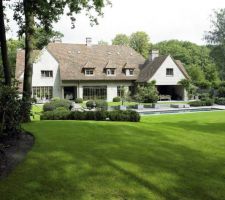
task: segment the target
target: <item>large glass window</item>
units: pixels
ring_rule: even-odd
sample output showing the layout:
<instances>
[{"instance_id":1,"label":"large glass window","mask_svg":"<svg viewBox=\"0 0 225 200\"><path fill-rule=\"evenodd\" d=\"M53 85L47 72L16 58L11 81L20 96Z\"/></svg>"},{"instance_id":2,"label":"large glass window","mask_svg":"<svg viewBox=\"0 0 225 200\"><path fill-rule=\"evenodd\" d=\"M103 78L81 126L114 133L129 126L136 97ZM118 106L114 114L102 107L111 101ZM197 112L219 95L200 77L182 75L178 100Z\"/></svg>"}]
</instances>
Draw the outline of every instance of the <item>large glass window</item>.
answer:
<instances>
[{"instance_id":1,"label":"large glass window","mask_svg":"<svg viewBox=\"0 0 225 200\"><path fill-rule=\"evenodd\" d=\"M45 86L41 87L33 87L32 90L32 94L33 98L40 99L51 99L53 96L53 87Z\"/></svg>"},{"instance_id":2,"label":"large glass window","mask_svg":"<svg viewBox=\"0 0 225 200\"><path fill-rule=\"evenodd\" d=\"M53 77L53 71L49 71L43 70L41 72L41 77Z\"/></svg>"},{"instance_id":3,"label":"large glass window","mask_svg":"<svg viewBox=\"0 0 225 200\"><path fill-rule=\"evenodd\" d=\"M107 99L107 86L84 86L83 89L83 99L86 100L94 100L98 99L105 100Z\"/></svg>"}]
</instances>

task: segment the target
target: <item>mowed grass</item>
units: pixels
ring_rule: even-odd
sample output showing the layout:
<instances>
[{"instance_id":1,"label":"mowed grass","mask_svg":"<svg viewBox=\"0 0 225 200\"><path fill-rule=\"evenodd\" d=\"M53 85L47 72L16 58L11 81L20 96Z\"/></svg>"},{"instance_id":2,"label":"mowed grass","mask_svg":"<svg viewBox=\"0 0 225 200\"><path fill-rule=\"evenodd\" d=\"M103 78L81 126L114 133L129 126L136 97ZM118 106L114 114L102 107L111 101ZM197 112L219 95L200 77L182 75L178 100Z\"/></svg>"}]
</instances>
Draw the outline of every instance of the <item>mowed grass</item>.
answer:
<instances>
[{"instance_id":1,"label":"mowed grass","mask_svg":"<svg viewBox=\"0 0 225 200\"><path fill-rule=\"evenodd\" d=\"M220 200L225 199L225 112L209 112L203 113L143 117L140 123L77 121L38 121L23 125L25 129L33 133L36 138L36 143L24 162L19 165L8 178L0 182L0 200L7 200L95 200L126 200L135 199L163 200L167 199L188 200Z\"/></svg>"}]
</instances>

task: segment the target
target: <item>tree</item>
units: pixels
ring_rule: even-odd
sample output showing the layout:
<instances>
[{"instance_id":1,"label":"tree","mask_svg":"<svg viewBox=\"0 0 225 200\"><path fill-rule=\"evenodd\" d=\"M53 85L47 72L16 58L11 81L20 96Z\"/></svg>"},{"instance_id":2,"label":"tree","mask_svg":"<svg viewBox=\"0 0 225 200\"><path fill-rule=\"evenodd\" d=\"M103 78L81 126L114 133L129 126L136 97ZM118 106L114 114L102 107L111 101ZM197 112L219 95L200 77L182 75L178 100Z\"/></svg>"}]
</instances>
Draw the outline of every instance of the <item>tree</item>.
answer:
<instances>
[{"instance_id":1,"label":"tree","mask_svg":"<svg viewBox=\"0 0 225 200\"><path fill-rule=\"evenodd\" d=\"M219 54L213 54L216 60L220 59L219 65L220 69L221 79L224 80L225 78L225 8L217 10L215 10L213 15L211 18L211 24L212 30L208 31L205 35L205 38L208 43L213 45L213 46L216 50L220 52Z\"/></svg>"},{"instance_id":2,"label":"tree","mask_svg":"<svg viewBox=\"0 0 225 200\"><path fill-rule=\"evenodd\" d=\"M149 56L149 52L151 47L150 40L148 34L147 34L144 32L135 32L137 33L133 33L130 37L130 41L129 43L130 47L131 47L138 52L144 57L147 58Z\"/></svg>"},{"instance_id":3,"label":"tree","mask_svg":"<svg viewBox=\"0 0 225 200\"><path fill-rule=\"evenodd\" d=\"M108 42L103 40L99 40L101 41L98 41L98 45L108 45Z\"/></svg>"},{"instance_id":4,"label":"tree","mask_svg":"<svg viewBox=\"0 0 225 200\"><path fill-rule=\"evenodd\" d=\"M40 51L43 47L49 45L47 44L54 40L57 39L61 40L61 39L64 35L60 32L52 30L46 31L42 26L41 28L37 28L35 29L34 40L34 49L39 49Z\"/></svg>"},{"instance_id":5,"label":"tree","mask_svg":"<svg viewBox=\"0 0 225 200\"><path fill-rule=\"evenodd\" d=\"M129 46L130 40L129 41L129 36L128 36L125 34L117 34L113 40L112 39L112 44L115 45Z\"/></svg>"},{"instance_id":6,"label":"tree","mask_svg":"<svg viewBox=\"0 0 225 200\"><path fill-rule=\"evenodd\" d=\"M10 86L11 84L11 71L9 63L8 54L7 44L6 39L6 32L4 20L4 11L3 0L0 0L0 35L1 51L2 63L4 75L5 84Z\"/></svg>"},{"instance_id":7,"label":"tree","mask_svg":"<svg viewBox=\"0 0 225 200\"><path fill-rule=\"evenodd\" d=\"M74 15L81 13L81 11L85 10L87 15L90 19L91 25L98 24L97 16L103 15L102 8L110 1L106 0L85 0L81 1L67 0L63 1L55 0L48 1L44 0L25 0L21 1L17 1L14 6L14 18L18 23L20 27L19 35L25 34L25 67L23 87L23 95L24 109L27 113L24 117L24 121L29 121L30 119L29 114L31 107L29 103L31 99L32 89L32 75L33 71L32 64L32 57L34 46L35 27L39 26L43 26L48 33L52 28L52 23L59 21L59 16L63 14L66 6L68 9L67 15L71 17L72 23L72 28L74 28L76 19ZM97 17L93 14L92 10L96 11ZM23 19L23 15L25 16Z\"/></svg>"},{"instance_id":8,"label":"tree","mask_svg":"<svg viewBox=\"0 0 225 200\"><path fill-rule=\"evenodd\" d=\"M134 97L136 101L140 103L140 102L145 103L155 103L157 102L159 98L159 94L157 89L155 85L157 83L154 81L150 81L152 82L145 84L147 85L141 86L139 85L138 84L137 89L136 93Z\"/></svg>"}]
</instances>

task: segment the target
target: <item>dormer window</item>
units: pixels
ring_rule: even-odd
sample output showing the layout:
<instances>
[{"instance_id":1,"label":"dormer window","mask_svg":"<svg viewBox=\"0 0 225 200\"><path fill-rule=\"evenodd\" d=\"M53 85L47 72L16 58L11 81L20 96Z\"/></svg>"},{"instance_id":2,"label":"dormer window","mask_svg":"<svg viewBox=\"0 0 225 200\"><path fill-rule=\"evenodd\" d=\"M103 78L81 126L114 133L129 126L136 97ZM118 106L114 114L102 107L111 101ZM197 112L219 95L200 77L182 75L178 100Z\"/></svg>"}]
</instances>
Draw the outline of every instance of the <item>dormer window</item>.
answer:
<instances>
[{"instance_id":1,"label":"dormer window","mask_svg":"<svg viewBox=\"0 0 225 200\"><path fill-rule=\"evenodd\" d=\"M106 72L107 76L115 76L115 69L106 69Z\"/></svg>"},{"instance_id":2,"label":"dormer window","mask_svg":"<svg viewBox=\"0 0 225 200\"><path fill-rule=\"evenodd\" d=\"M134 74L134 69L126 69L126 76L133 76Z\"/></svg>"},{"instance_id":3,"label":"dormer window","mask_svg":"<svg viewBox=\"0 0 225 200\"><path fill-rule=\"evenodd\" d=\"M93 76L94 74L94 69L85 69L85 76Z\"/></svg>"},{"instance_id":4,"label":"dormer window","mask_svg":"<svg viewBox=\"0 0 225 200\"><path fill-rule=\"evenodd\" d=\"M41 77L53 77L53 71L47 70L49 71L45 70L42 70L41 73Z\"/></svg>"}]
</instances>

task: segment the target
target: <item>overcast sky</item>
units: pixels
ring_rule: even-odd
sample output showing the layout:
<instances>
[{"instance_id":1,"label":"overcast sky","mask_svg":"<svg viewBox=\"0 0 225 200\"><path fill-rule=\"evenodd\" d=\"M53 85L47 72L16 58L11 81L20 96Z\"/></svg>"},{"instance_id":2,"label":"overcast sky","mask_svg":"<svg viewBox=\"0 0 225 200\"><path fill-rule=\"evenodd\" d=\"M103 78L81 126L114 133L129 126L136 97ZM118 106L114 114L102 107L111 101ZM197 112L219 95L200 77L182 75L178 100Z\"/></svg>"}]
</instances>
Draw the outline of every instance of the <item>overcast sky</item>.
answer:
<instances>
[{"instance_id":1,"label":"overcast sky","mask_svg":"<svg viewBox=\"0 0 225 200\"><path fill-rule=\"evenodd\" d=\"M200 44L204 44L203 37L204 32L210 29L210 16L213 12L213 9L225 8L225 0L111 0L113 5L113 6L104 9L104 17L99 19L99 25L97 26L91 27L86 15L81 15L77 16L76 29L71 29L70 19L64 15L58 23L53 27L64 34L63 42L84 43L86 37L92 37L94 43L97 43L100 39L110 43L116 34L121 33L130 34L137 31L144 31L149 34L151 42L155 43L160 41L172 39L187 40ZM11 34L15 37L15 31Z\"/></svg>"}]
</instances>

